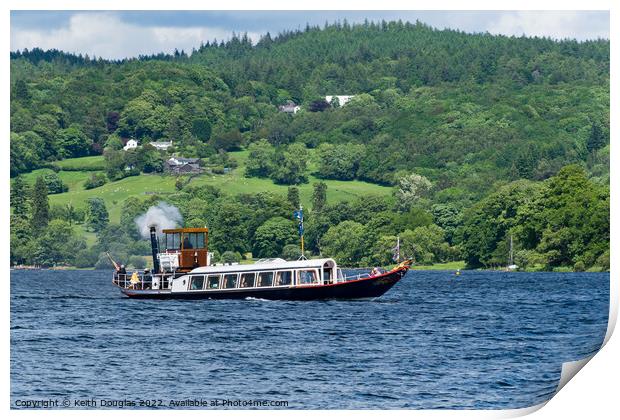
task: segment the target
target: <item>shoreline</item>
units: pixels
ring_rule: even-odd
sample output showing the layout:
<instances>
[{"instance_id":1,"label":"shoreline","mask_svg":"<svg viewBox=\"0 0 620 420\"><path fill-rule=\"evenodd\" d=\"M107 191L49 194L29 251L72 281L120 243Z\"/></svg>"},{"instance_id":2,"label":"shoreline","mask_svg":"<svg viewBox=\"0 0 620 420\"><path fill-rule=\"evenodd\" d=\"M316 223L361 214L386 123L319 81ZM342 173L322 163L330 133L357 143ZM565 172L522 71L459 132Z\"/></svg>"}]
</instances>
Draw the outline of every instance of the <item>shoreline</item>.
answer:
<instances>
[{"instance_id":1,"label":"shoreline","mask_svg":"<svg viewBox=\"0 0 620 420\"><path fill-rule=\"evenodd\" d=\"M547 270L520 270L508 271L500 269L467 269L460 267L455 267L455 268L448 266L452 263L444 263L430 266L426 265L414 266L411 267L410 271L438 271L455 272L458 270L461 272L481 272L483 271L505 273L606 273L611 272L607 270L591 270L581 271L569 270L564 267L560 267L560 269L551 271ZM100 271L92 267L87 267L81 268L69 266L53 267L18 266L11 266L9 271L96 271ZM133 268L128 271L137 271L142 270ZM347 267L347 269L359 269L361 268ZM109 270L114 270L111 267Z\"/></svg>"}]
</instances>

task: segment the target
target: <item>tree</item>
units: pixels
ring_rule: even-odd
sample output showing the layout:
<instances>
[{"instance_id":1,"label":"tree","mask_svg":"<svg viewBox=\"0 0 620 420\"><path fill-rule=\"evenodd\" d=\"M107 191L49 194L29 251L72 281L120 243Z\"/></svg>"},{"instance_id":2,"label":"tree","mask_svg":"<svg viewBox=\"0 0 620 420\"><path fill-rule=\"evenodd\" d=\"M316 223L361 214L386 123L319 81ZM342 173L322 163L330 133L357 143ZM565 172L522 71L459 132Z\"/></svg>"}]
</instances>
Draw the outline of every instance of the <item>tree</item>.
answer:
<instances>
[{"instance_id":1,"label":"tree","mask_svg":"<svg viewBox=\"0 0 620 420\"><path fill-rule=\"evenodd\" d=\"M417 263L428 264L432 264L438 262L444 262L452 259L456 254L445 240L444 231L439 227L435 225L428 226L422 226L400 233L401 245L401 255L405 258L413 258Z\"/></svg>"},{"instance_id":2,"label":"tree","mask_svg":"<svg viewBox=\"0 0 620 420\"><path fill-rule=\"evenodd\" d=\"M106 175L103 173L99 172L95 172L90 175L90 177L88 180L84 182L84 188L87 190L97 188L104 185L107 181Z\"/></svg>"},{"instance_id":3,"label":"tree","mask_svg":"<svg viewBox=\"0 0 620 420\"><path fill-rule=\"evenodd\" d=\"M14 85L13 92L12 92L15 98L21 100L26 100L30 99L30 95L28 87L24 80L20 79L16 80L16 81Z\"/></svg>"},{"instance_id":4,"label":"tree","mask_svg":"<svg viewBox=\"0 0 620 420\"><path fill-rule=\"evenodd\" d=\"M43 229L48 225L49 219L49 212L50 210L48 196L48 189L43 176L38 176L33 189L32 204L32 208L31 223L33 231L37 232Z\"/></svg>"},{"instance_id":5,"label":"tree","mask_svg":"<svg viewBox=\"0 0 620 420\"><path fill-rule=\"evenodd\" d=\"M12 177L22 173L27 172L40 166L45 144L39 135L31 131L27 131L22 133L10 133L10 174Z\"/></svg>"},{"instance_id":6,"label":"tree","mask_svg":"<svg viewBox=\"0 0 620 420\"><path fill-rule=\"evenodd\" d=\"M121 179L128 175L126 169L127 165L124 151L110 150L106 150L104 154L106 167L106 174L108 178L112 181Z\"/></svg>"},{"instance_id":7,"label":"tree","mask_svg":"<svg viewBox=\"0 0 620 420\"><path fill-rule=\"evenodd\" d=\"M335 226L330 227L321 240L321 250L322 254L334 258L343 266L355 267L363 264L362 260L365 254L366 234L364 226L359 223L351 221L344 221Z\"/></svg>"},{"instance_id":8,"label":"tree","mask_svg":"<svg viewBox=\"0 0 620 420\"><path fill-rule=\"evenodd\" d=\"M144 269L146 266L146 259L142 256L138 256L134 255L129 258L128 264L136 269Z\"/></svg>"},{"instance_id":9,"label":"tree","mask_svg":"<svg viewBox=\"0 0 620 420\"><path fill-rule=\"evenodd\" d=\"M459 229L457 234L461 239L460 243L463 253L463 257L470 268L498 266L507 264L508 248L502 249L502 245L506 244L511 229L520 224L517 217L520 208L536 197L540 185L524 180L520 180L502 187L495 192L489 195L464 212L463 217L463 224ZM528 235L524 233L519 237Z\"/></svg>"},{"instance_id":10,"label":"tree","mask_svg":"<svg viewBox=\"0 0 620 420\"><path fill-rule=\"evenodd\" d=\"M79 221L78 212L75 208L71 202L68 202L64 207L65 220L66 220L71 226L73 221Z\"/></svg>"},{"instance_id":11,"label":"tree","mask_svg":"<svg viewBox=\"0 0 620 420\"><path fill-rule=\"evenodd\" d=\"M139 170L145 173L162 172L163 170L164 162L162 157L157 149L153 145L147 144L142 147L136 150L137 156L137 166Z\"/></svg>"},{"instance_id":12,"label":"tree","mask_svg":"<svg viewBox=\"0 0 620 420\"><path fill-rule=\"evenodd\" d=\"M289 186L287 192L287 199L293 209L298 209L300 206L300 201L299 190L300 189L295 186Z\"/></svg>"},{"instance_id":13,"label":"tree","mask_svg":"<svg viewBox=\"0 0 620 420\"><path fill-rule=\"evenodd\" d=\"M33 246L32 229L28 219L18 218L13 215L10 219L10 260L11 264L26 264L32 262Z\"/></svg>"},{"instance_id":14,"label":"tree","mask_svg":"<svg viewBox=\"0 0 620 420\"><path fill-rule=\"evenodd\" d=\"M297 242L296 226L293 221L282 217L273 217L261 225L256 231L253 243L253 255L260 257L275 257L280 256L285 245Z\"/></svg>"},{"instance_id":15,"label":"tree","mask_svg":"<svg viewBox=\"0 0 620 420\"><path fill-rule=\"evenodd\" d=\"M239 131L240 130L232 130L215 136L213 143L213 147L217 150L231 151L240 150L241 146L243 142L243 137Z\"/></svg>"},{"instance_id":16,"label":"tree","mask_svg":"<svg viewBox=\"0 0 620 420\"><path fill-rule=\"evenodd\" d=\"M226 251L220 256L220 261L227 264L233 263L241 261L241 255L239 252L231 251Z\"/></svg>"},{"instance_id":17,"label":"tree","mask_svg":"<svg viewBox=\"0 0 620 420\"><path fill-rule=\"evenodd\" d=\"M120 117L120 113L115 111L111 111L107 113L106 118L106 128L108 132L109 133L113 133L118 128Z\"/></svg>"},{"instance_id":18,"label":"tree","mask_svg":"<svg viewBox=\"0 0 620 420\"><path fill-rule=\"evenodd\" d=\"M282 250L281 257L287 261L296 260L301 256L301 250L299 245L295 244L289 244L284 246ZM307 251L306 254L307 256Z\"/></svg>"},{"instance_id":19,"label":"tree","mask_svg":"<svg viewBox=\"0 0 620 420\"><path fill-rule=\"evenodd\" d=\"M589 180L583 167L576 165L568 165L560 170L558 174L546 181L542 188L519 208L515 234L524 248L532 249L546 257L547 267L567 266L572 268L579 260L587 267L594 265L599 257L609 250L610 227L609 198L608 188L597 184Z\"/></svg>"},{"instance_id":20,"label":"tree","mask_svg":"<svg viewBox=\"0 0 620 420\"><path fill-rule=\"evenodd\" d=\"M315 212L320 212L324 207L326 203L327 199L327 185L323 182L318 182L313 184L313 193L312 210Z\"/></svg>"},{"instance_id":21,"label":"tree","mask_svg":"<svg viewBox=\"0 0 620 420\"><path fill-rule=\"evenodd\" d=\"M211 124L208 119L204 118L197 118L192 121L192 125L191 132L193 136L202 141L205 142L209 140L211 136L212 129Z\"/></svg>"},{"instance_id":22,"label":"tree","mask_svg":"<svg viewBox=\"0 0 620 420\"><path fill-rule=\"evenodd\" d=\"M66 221L60 220L52 220L43 232L38 238L33 253L33 262L38 265L44 266L65 265L72 265L77 251L86 248L85 242L76 236L72 228Z\"/></svg>"},{"instance_id":23,"label":"tree","mask_svg":"<svg viewBox=\"0 0 620 420\"><path fill-rule=\"evenodd\" d=\"M48 189L48 194L57 194L62 193L68 191L68 187L60 178L57 173L53 172L44 175L43 177Z\"/></svg>"},{"instance_id":24,"label":"tree","mask_svg":"<svg viewBox=\"0 0 620 420\"><path fill-rule=\"evenodd\" d=\"M418 207L411 207L408 212L398 213L395 217L394 223L396 228L400 231L407 229L411 229L412 230L418 227L431 225L433 222L433 217L430 213L423 209Z\"/></svg>"},{"instance_id":25,"label":"tree","mask_svg":"<svg viewBox=\"0 0 620 420\"><path fill-rule=\"evenodd\" d=\"M64 157L79 157L88 155L93 142L89 139L86 136L77 125L73 125L68 128L59 130L57 136L59 145L61 149L60 153Z\"/></svg>"},{"instance_id":26,"label":"tree","mask_svg":"<svg viewBox=\"0 0 620 420\"><path fill-rule=\"evenodd\" d=\"M245 175L249 177L268 177L273 169L274 150L270 143L264 139L258 141L250 144L248 148L249 152L246 167Z\"/></svg>"},{"instance_id":27,"label":"tree","mask_svg":"<svg viewBox=\"0 0 620 420\"><path fill-rule=\"evenodd\" d=\"M248 245L248 232L244 214L238 203L231 201L226 201L217 207L210 225L210 244L215 248L219 250L228 250L242 252L248 252L250 247Z\"/></svg>"},{"instance_id":28,"label":"tree","mask_svg":"<svg viewBox=\"0 0 620 420\"><path fill-rule=\"evenodd\" d=\"M301 184L307 182L307 149L302 145L294 143L276 152L274 169L271 174L271 178L278 184Z\"/></svg>"},{"instance_id":29,"label":"tree","mask_svg":"<svg viewBox=\"0 0 620 420\"><path fill-rule=\"evenodd\" d=\"M431 212L433 216L433 222L438 226L444 230L445 236L449 244L453 244L454 235L458 227L462 222L462 215L458 208L451 204L436 204L431 207Z\"/></svg>"},{"instance_id":30,"label":"tree","mask_svg":"<svg viewBox=\"0 0 620 420\"><path fill-rule=\"evenodd\" d=\"M73 263L76 267L81 268L86 268L93 267L97 264L98 260L98 253L95 249L91 248L85 248L78 251L75 255Z\"/></svg>"},{"instance_id":31,"label":"tree","mask_svg":"<svg viewBox=\"0 0 620 420\"><path fill-rule=\"evenodd\" d=\"M123 142L119 136L115 134L110 134L107 138L105 142L105 149L115 150L119 151L123 149Z\"/></svg>"},{"instance_id":32,"label":"tree","mask_svg":"<svg viewBox=\"0 0 620 420\"><path fill-rule=\"evenodd\" d=\"M87 227L91 229L95 232L99 232L109 224L109 215L104 202L102 198L89 198L87 202L87 206L86 221Z\"/></svg>"},{"instance_id":33,"label":"tree","mask_svg":"<svg viewBox=\"0 0 620 420\"><path fill-rule=\"evenodd\" d=\"M587 140L586 147L587 145L587 150L591 153L601 148L606 145L606 140L602 132L600 125L593 121L591 128L589 136Z\"/></svg>"},{"instance_id":34,"label":"tree","mask_svg":"<svg viewBox=\"0 0 620 420\"><path fill-rule=\"evenodd\" d=\"M535 168L538 161L537 156L535 156L535 150L536 152L535 144L528 144L518 152L515 163L514 163L517 174L520 178L531 179Z\"/></svg>"},{"instance_id":35,"label":"tree","mask_svg":"<svg viewBox=\"0 0 620 420\"><path fill-rule=\"evenodd\" d=\"M323 143L318 148L318 152L319 164L318 173L320 177L329 179L350 180L355 178L359 168L359 164L365 153L365 149L363 145L350 144L334 145L327 143Z\"/></svg>"},{"instance_id":36,"label":"tree","mask_svg":"<svg viewBox=\"0 0 620 420\"><path fill-rule=\"evenodd\" d=\"M423 176L415 173L411 173L404 176L399 179L398 184L395 190L395 195L401 208L408 209L431 190L432 186L431 182Z\"/></svg>"},{"instance_id":37,"label":"tree","mask_svg":"<svg viewBox=\"0 0 620 420\"><path fill-rule=\"evenodd\" d=\"M372 245L371 252L369 258L371 264L376 265L380 265L384 266L394 262L395 249L397 242L397 237L393 235L383 235L376 239Z\"/></svg>"},{"instance_id":38,"label":"tree","mask_svg":"<svg viewBox=\"0 0 620 420\"><path fill-rule=\"evenodd\" d=\"M13 210L12 214L14 218L22 219L26 219L28 214L28 198L27 187L22 177L17 175L11 184L10 204Z\"/></svg>"}]
</instances>

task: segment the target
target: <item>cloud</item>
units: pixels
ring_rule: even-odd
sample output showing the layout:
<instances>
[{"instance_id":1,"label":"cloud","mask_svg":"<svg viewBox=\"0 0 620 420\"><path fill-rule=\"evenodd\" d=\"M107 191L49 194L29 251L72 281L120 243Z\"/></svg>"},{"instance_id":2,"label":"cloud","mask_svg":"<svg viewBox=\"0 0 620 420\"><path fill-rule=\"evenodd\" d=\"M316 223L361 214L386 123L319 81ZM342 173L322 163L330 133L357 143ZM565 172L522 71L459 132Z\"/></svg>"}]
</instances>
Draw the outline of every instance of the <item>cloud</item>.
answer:
<instances>
[{"instance_id":1,"label":"cloud","mask_svg":"<svg viewBox=\"0 0 620 420\"><path fill-rule=\"evenodd\" d=\"M215 39L224 40L231 38L232 31L224 28L194 26L190 27L156 26L143 26L121 20L119 16L112 12L95 12L93 13L75 13L69 19L67 25L56 28L27 28L13 27L11 31L11 50L38 47L44 49L56 48L68 52L87 54L110 59L118 59L146 54L164 52L171 53L176 48L180 50L191 51L192 47L198 47L200 43ZM260 34L252 32L247 35L255 42L259 40Z\"/></svg>"},{"instance_id":2,"label":"cloud","mask_svg":"<svg viewBox=\"0 0 620 420\"><path fill-rule=\"evenodd\" d=\"M489 24L488 31L493 34L499 34L520 36L524 34L528 36L545 36L557 39L577 39L581 40L603 38L609 38L609 15L605 13L585 13L581 11L517 11L515 12L506 12L499 15L497 19Z\"/></svg>"}]
</instances>

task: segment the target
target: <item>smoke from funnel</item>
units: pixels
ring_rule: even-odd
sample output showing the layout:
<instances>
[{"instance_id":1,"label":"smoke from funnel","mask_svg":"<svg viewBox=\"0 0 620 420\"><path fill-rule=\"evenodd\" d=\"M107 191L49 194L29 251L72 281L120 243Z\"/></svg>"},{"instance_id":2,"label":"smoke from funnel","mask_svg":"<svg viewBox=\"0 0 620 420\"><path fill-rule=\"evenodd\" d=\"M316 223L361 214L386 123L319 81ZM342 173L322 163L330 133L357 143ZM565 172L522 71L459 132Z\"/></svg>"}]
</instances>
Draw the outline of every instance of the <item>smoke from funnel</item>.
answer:
<instances>
[{"instance_id":1,"label":"smoke from funnel","mask_svg":"<svg viewBox=\"0 0 620 420\"><path fill-rule=\"evenodd\" d=\"M183 224L183 218L177 208L164 202L159 202L158 204L149 208L146 213L136 217L134 221L141 235L144 239L148 239L150 236L149 226L155 225L158 233L161 233L162 229L173 229Z\"/></svg>"}]
</instances>

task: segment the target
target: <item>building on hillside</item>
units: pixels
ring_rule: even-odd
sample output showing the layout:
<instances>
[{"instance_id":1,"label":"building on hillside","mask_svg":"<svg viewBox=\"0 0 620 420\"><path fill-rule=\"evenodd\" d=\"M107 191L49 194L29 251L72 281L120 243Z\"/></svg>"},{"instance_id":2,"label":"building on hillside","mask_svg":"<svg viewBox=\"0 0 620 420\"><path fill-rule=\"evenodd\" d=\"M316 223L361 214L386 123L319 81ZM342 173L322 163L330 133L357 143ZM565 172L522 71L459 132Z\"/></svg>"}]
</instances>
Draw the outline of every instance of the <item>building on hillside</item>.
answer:
<instances>
[{"instance_id":1,"label":"building on hillside","mask_svg":"<svg viewBox=\"0 0 620 420\"><path fill-rule=\"evenodd\" d=\"M171 141L156 141L154 142L150 142L149 144L159 150L167 151L169 147L171 147L173 142Z\"/></svg>"},{"instance_id":2,"label":"building on hillside","mask_svg":"<svg viewBox=\"0 0 620 420\"><path fill-rule=\"evenodd\" d=\"M201 166L202 162L199 158L191 158L173 157L164 162L164 170L174 175L189 174L197 174L202 173L203 170Z\"/></svg>"},{"instance_id":3,"label":"building on hillside","mask_svg":"<svg viewBox=\"0 0 620 420\"><path fill-rule=\"evenodd\" d=\"M337 100L339 106L341 107L343 106L350 101L356 96L354 95L329 95L324 97L326 102L331 104L334 99Z\"/></svg>"},{"instance_id":4,"label":"building on hillside","mask_svg":"<svg viewBox=\"0 0 620 420\"><path fill-rule=\"evenodd\" d=\"M134 139L131 139L127 140L123 148L123 150L127 151L131 149L136 149L138 146L138 142Z\"/></svg>"},{"instance_id":5,"label":"building on hillside","mask_svg":"<svg viewBox=\"0 0 620 420\"><path fill-rule=\"evenodd\" d=\"M288 101L287 103L278 107L279 111L291 114L296 114L301 108L300 106L291 101Z\"/></svg>"}]
</instances>

